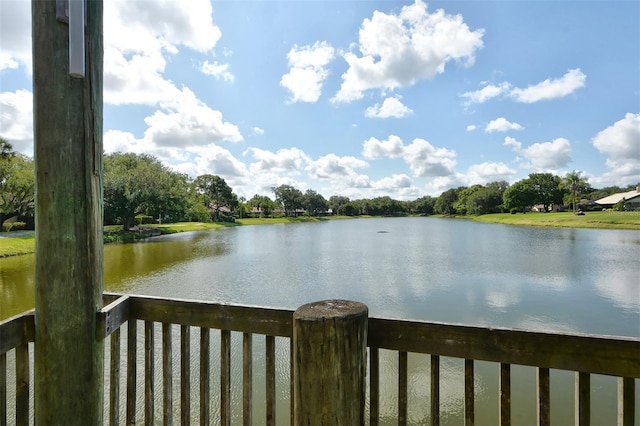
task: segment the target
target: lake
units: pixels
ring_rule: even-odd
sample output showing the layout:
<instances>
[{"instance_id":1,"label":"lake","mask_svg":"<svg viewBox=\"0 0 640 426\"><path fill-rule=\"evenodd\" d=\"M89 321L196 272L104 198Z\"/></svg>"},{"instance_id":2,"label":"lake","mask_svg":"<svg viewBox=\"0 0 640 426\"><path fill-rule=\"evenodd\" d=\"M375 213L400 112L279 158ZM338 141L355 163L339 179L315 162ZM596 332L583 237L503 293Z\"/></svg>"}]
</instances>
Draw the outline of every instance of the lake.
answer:
<instances>
[{"instance_id":1,"label":"lake","mask_svg":"<svg viewBox=\"0 0 640 426\"><path fill-rule=\"evenodd\" d=\"M367 304L371 315L536 330L547 330L640 337L640 231L521 227L481 223L465 220L415 217L338 220L310 223L234 227L213 231L164 236L133 244L105 246L105 291L208 300L294 309L306 303L335 298L355 300ZM0 259L0 318L11 316L34 306L34 256ZM442 361L443 424L457 424L462 397L459 359ZM559 424L572 423L573 374L556 371L552 377L552 421ZM478 424L491 424L497 416L497 366L478 367L477 404L491 405L486 413L476 408ZM615 379L593 377L593 424L615 423ZM531 390L519 390L521 377L523 387L535 382L535 369L514 367L514 405ZM428 375L428 358L411 357L410 383ZM527 402L514 412L513 421L535 423L535 405ZM393 383L395 365L391 354L381 361L383 382ZM380 402L382 413L394 411L393 386L388 386L389 397ZM428 387L418 385L409 400L428 400ZM410 420L419 425L428 404L412 411ZM564 397L553 395L556 388L571 394ZM281 368L287 367L284 354Z\"/></svg>"}]
</instances>

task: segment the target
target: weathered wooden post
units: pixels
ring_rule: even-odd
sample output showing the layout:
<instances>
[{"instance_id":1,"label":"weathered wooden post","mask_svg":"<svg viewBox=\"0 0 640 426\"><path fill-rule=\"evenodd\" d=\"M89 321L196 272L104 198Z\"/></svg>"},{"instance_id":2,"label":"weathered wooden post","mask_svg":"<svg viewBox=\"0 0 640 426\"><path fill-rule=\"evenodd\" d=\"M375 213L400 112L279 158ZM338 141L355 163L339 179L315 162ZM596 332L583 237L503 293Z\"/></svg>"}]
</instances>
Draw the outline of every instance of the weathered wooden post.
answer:
<instances>
[{"instance_id":1,"label":"weathered wooden post","mask_svg":"<svg viewBox=\"0 0 640 426\"><path fill-rule=\"evenodd\" d=\"M103 341L96 334L96 311L102 307L102 116L103 4L100 0L32 0L34 131L36 178L36 269L35 418L37 425L88 424L102 424Z\"/></svg>"},{"instance_id":2,"label":"weathered wooden post","mask_svg":"<svg viewBox=\"0 0 640 426\"><path fill-rule=\"evenodd\" d=\"M364 425L366 359L368 308L362 303L340 300L328 300L305 305L296 310L293 317L294 383L294 424L299 426L304 425Z\"/></svg>"}]
</instances>

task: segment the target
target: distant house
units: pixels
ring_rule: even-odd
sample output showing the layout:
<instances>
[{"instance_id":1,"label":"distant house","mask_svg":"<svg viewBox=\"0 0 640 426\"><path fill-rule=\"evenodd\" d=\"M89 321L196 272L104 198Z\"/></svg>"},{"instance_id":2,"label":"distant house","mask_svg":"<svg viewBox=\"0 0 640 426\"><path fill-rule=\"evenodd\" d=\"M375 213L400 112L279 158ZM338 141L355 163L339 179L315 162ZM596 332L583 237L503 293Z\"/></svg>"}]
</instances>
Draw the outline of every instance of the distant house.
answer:
<instances>
[{"instance_id":1,"label":"distant house","mask_svg":"<svg viewBox=\"0 0 640 426\"><path fill-rule=\"evenodd\" d=\"M618 203L624 199L624 202L634 210L640 210L640 186L633 190L615 194L593 201L604 208L611 208Z\"/></svg>"}]
</instances>

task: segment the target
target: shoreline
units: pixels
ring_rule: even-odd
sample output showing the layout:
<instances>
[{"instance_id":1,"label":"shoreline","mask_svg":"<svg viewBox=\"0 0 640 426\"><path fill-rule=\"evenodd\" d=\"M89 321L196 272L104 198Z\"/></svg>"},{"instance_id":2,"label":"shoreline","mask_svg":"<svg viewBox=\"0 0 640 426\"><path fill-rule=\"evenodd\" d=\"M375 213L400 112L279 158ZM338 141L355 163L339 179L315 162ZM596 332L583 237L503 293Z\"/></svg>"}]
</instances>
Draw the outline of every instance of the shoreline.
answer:
<instances>
[{"instance_id":1,"label":"shoreline","mask_svg":"<svg viewBox=\"0 0 640 426\"><path fill-rule=\"evenodd\" d=\"M621 230L640 231L640 210L631 212L588 212L582 217L569 212L533 213L519 214L501 213L478 216L453 216L449 218L472 220L483 223L490 223L517 226L526 226ZM234 222L211 223L193 222L185 222L141 227L153 234L140 238L147 239L157 235L164 235L183 232L191 232L204 231L240 226L306 223L334 220L372 218L374 216L333 216L331 217L252 218L238 219ZM18 231L7 234L0 232L0 258L16 256L35 253L35 231ZM122 232L116 227L105 227L104 235L113 234ZM131 241L115 240L108 240L105 244L133 242L137 240L131 231ZM424 217L441 218L448 218L440 215L426 216Z\"/></svg>"}]
</instances>

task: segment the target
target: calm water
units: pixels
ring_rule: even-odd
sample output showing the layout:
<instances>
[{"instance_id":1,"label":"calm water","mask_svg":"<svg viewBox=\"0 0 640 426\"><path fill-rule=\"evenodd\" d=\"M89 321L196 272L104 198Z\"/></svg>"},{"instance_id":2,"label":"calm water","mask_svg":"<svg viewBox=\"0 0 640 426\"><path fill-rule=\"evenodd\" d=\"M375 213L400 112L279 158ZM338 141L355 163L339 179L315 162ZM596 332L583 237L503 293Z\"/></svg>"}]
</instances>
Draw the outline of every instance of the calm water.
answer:
<instances>
[{"instance_id":1,"label":"calm water","mask_svg":"<svg viewBox=\"0 0 640 426\"><path fill-rule=\"evenodd\" d=\"M339 298L356 300L369 305L370 315L531 329L631 336L640 337L640 231L624 231L517 227L433 218L362 219L303 224L239 227L210 232L177 234L130 245L109 245L105 247L105 290L111 291L291 308L320 299ZM34 306L33 256L0 259L0 318L7 317ZM460 421L463 384L459 359L443 361L442 383L443 423L456 424ZM492 424L497 420L497 365L479 363L476 387L478 394L476 410L479 424ZM535 405L529 401L535 381L535 369L516 367L513 373L514 422L532 424L535 420ZM410 357L410 384L415 387L410 398L412 422L419 425L428 414L428 358L418 356ZM552 421L559 424L572 423L573 377L570 373L552 372ZM615 379L593 377L594 424L615 423ZM383 414L395 414L396 361L392 354L383 354L382 375L388 396L382 400ZM286 368L288 354L284 351L278 368ZM565 399L553 395L554 390L568 394ZM489 410L478 409L478 405L490 406ZM282 393L289 395L285 384Z\"/></svg>"}]
</instances>

